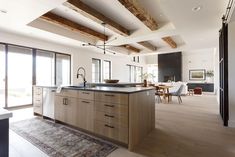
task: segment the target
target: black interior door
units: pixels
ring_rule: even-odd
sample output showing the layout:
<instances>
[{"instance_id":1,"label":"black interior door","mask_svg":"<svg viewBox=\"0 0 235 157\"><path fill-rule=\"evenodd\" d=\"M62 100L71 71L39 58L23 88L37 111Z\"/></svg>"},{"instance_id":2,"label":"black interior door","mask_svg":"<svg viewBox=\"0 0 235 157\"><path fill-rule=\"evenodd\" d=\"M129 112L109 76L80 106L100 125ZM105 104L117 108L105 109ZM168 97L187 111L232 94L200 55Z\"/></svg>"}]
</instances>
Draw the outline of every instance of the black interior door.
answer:
<instances>
[{"instance_id":1,"label":"black interior door","mask_svg":"<svg viewBox=\"0 0 235 157\"><path fill-rule=\"evenodd\" d=\"M220 30L219 43L219 67L220 73L219 71L220 77L220 114L222 118L224 127L225 126L228 126L229 114L228 95L228 28L227 24L223 22L222 29Z\"/></svg>"}]
</instances>

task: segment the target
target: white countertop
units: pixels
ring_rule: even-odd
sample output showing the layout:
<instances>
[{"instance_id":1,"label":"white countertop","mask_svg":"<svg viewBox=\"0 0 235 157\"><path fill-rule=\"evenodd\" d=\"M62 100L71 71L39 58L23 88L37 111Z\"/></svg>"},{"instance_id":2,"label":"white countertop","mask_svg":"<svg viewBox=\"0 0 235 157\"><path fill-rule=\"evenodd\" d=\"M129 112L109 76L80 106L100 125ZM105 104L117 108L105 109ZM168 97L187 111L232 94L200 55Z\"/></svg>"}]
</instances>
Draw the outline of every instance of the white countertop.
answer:
<instances>
[{"instance_id":1,"label":"white countertop","mask_svg":"<svg viewBox=\"0 0 235 157\"><path fill-rule=\"evenodd\" d=\"M0 108L0 120L7 119L8 119L13 116L12 112L10 112L4 109Z\"/></svg>"}]
</instances>

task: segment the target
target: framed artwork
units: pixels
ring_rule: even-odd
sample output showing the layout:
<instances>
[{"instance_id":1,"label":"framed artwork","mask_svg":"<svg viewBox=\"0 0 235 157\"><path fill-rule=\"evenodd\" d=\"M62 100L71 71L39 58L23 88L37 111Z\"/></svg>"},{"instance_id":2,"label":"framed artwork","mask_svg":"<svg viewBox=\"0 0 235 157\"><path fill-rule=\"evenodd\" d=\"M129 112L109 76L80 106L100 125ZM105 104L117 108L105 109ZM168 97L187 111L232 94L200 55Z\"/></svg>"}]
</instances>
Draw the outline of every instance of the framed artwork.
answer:
<instances>
[{"instance_id":1,"label":"framed artwork","mask_svg":"<svg viewBox=\"0 0 235 157\"><path fill-rule=\"evenodd\" d=\"M197 69L193 70L189 70L189 80L201 81L206 79L205 75L206 77L205 73L206 75L206 70L204 69Z\"/></svg>"}]
</instances>

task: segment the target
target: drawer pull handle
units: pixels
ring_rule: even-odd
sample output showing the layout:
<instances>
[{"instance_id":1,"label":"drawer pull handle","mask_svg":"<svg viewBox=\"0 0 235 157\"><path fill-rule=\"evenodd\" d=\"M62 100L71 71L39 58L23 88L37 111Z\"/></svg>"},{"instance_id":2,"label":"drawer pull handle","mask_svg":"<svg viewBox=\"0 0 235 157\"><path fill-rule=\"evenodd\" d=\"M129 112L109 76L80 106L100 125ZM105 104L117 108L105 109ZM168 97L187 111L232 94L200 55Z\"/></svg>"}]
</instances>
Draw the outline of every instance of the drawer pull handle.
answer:
<instances>
[{"instance_id":1,"label":"drawer pull handle","mask_svg":"<svg viewBox=\"0 0 235 157\"><path fill-rule=\"evenodd\" d=\"M112 126L106 124L103 126L110 128L114 128L116 127Z\"/></svg>"},{"instance_id":2,"label":"drawer pull handle","mask_svg":"<svg viewBox=\"0 0 235 157\"><path fill-rule=\"evenodd\" d=\"M113 105L104 104L104 106L109 107L116 107Z\"/></svg>"},{"instance_id":3,"label":"drawer pull handle","mask_svg":"<svg viewBox=\"0 0 235 157\"><path fill-rule=\"evenodd\" d=\"M107 117L114 118L114 116L106 114L103 116Z\"/></svg>"},{"instance_id":4,"label":"drawer pull handle","mask_svg":"<svg viewBox=\"0 0 235 157\"><path fill-rule=\"evenodd\" d=\"M83 103L87 103L87 104L91 102L86 101L82 101Z\"/></svg>"},{"instance_id":5,"label":"drawer pull handle","mask_svg":"<svg viewBox=\"0 0 235 157\"><path fill-rule=\"evenodd\" d=\"M109 94L105 94L105 96L115 97L114 96L116 95Z\"/></svg>"},{"instance_id":6,"label":"drawer pull handle","mask_svg":"<svg viewBox=\"0 0 235 157\"><path fill-rule=\"evenodd\" d=\"M63 105L68 105L68 99L67 98L63 98Z\"/></svg>"},{"instance_id":7,"label":"drawer pull handle","mask_svg":"<svg viewBox=\"0 0 235 157\"><path fill-rule=\"evenodd\" d=\"M85 92L81 92L84 94L90 95L89 94L91 93Z\"/></svg>"}]
</instances>

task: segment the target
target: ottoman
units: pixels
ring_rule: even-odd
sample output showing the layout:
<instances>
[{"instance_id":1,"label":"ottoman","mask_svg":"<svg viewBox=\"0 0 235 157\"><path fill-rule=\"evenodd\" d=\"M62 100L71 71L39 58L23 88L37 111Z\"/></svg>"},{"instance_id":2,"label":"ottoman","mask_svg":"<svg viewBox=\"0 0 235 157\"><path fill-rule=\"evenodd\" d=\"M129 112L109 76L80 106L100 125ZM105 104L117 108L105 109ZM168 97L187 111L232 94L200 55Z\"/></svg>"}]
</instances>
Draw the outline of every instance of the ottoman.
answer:
<instances>
[{"instance_id":1,"label":"ottoman","mask_svg":"<svg viewBox=\"0 0 235 157\"><path fill-rule=\"evenodd\" d=\"M201 87L197 87L195 88L194 89L194 94L201 95L202 93L202 88Z\"/></svg>"}]
</instances>

